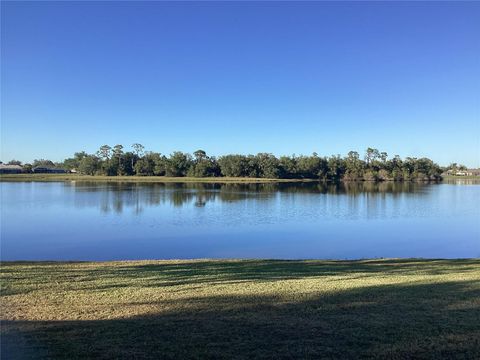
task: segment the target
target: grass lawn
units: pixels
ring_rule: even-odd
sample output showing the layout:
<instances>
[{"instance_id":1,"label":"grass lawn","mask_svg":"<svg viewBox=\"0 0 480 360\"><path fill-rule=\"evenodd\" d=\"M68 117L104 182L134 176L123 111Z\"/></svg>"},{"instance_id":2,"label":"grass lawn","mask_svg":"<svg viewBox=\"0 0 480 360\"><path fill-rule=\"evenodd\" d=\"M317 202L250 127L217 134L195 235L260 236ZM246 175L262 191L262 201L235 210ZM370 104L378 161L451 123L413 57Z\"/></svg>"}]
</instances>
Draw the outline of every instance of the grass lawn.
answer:
<instances>
[{"instance_id":1,"label":"grass lawn","mask_svg":"<svg viewBox=\"0 0 480 360\"><path fill-rule=\"evenodd\" d=\"M467 176L461 176L447 175L443 177L446 180L476 180L480 181L480 176L473 175Z\"/></svg>"},{"instance_id":2,"label":"grass lawn","mask_svg":"<svg viewBox=\"0 0 480 360\"><path fill-rule=\"evenodd\" d=\"M323 261L221 260L174 261L46 263L42 262L5 262L1 264L2 359L25 358L103 359L112 358L145 359L225 358L240 359L262 358L275 359L303 358L307 359L330 358L344 359L353 358L405 359L420 358L437 359L441 358L480 359L480 259L462 260L410 260Z\"/></svg>"},{"instance_id":3,"label":"grass lawn","mask_svg":"<svg viewBox=\"0 0 480 360\"><path fill-rule=\"evenodd\" d=\"M170 182L180 183L185 182L225 183L250 183L273 182L310 182L317 181L319 180L307 179L279 179L257 178L231 177L205 177L201 178L197 177L177 177L155 176L95 176L75 174L35 174L0 174L0 181L98 181L121 182L155 182L159 183Z\"/></svg>"}]
</instances>

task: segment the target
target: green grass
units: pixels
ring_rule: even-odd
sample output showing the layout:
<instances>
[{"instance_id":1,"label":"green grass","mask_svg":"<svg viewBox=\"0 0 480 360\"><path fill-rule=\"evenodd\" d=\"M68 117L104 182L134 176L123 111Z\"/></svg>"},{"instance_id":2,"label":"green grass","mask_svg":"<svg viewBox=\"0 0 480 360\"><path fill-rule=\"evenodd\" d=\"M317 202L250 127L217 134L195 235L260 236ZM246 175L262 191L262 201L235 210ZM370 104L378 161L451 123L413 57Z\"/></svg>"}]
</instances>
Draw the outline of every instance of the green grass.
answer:
<instances>
[{"instance_id":1,"label":"green grass","mask_svg":"<svg viewBox=\"0 0 480 360\"><path fill-rule=\"evenodd\" d=\"M444 178L442 179L449 180L476 180L480 181L480 176L475 175L463 176L446 175L442 177Z\"/></svg>"},{"instance_id":2,"label":"green grass","mask_svg":"<svg viewBox=\"0 0 480 360\"><path fill-rule=\"evenodd\" d=\"M308 179L279 179L257 178L231 177L205 177L201 178L195 177L177 177L155 176L94 176L75 174L0 174L0 181L100 181L123 182L156 182L158 183L173 182L177 183L188 182L221 183L250 183L273 182L311 182L316 180Z\"/></svg>"},{"instance_id":3,"label":"green grass","mask_svg":"<svg viewBox=\"0 0 480 360\"><path fill-rule=\"evenodd\" d=\"M276 359L361 358L396 359L433 358L480 359L480 260L412 260L319 261L226 260L57 263L43 263L3 262L1 268L2 358L32 358L97 359L118 358L187 359L223 358L244 359L259 358Z\"/></svg>"}]
</instances>

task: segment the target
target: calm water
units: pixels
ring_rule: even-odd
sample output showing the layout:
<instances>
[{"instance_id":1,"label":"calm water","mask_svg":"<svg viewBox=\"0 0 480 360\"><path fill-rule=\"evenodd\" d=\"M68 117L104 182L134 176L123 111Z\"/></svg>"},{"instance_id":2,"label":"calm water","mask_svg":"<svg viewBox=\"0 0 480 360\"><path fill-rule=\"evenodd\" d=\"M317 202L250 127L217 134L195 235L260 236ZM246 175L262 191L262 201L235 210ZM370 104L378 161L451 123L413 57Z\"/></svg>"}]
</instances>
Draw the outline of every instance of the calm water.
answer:
<instances>
[{"instance_id":1,"label":"calm water","mask_svg":"<svg viewBox=\"0 0 480 360\"><path fill-rule=\"evenodd\" d=\"M480 184L465 183L449 184L396 184L392 183L331 185L307 184L259 184L253 185L110 183L80 182L1 182L1 260L102 260L125 259L214 258L326 258L342 259L384 257L414 257L439 258L480 257Z\"/></svg>"}]
</instances>

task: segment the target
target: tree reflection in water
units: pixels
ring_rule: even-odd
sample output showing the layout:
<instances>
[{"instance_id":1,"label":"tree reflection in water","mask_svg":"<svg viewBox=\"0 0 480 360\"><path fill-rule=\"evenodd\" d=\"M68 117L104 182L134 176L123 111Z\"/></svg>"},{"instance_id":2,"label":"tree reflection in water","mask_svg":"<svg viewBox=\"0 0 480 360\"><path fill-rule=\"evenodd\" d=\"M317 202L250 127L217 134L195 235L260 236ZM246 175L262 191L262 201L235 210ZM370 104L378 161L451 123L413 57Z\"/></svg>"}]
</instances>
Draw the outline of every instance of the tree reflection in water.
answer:
<instances>
[{"instance_id":1,"label":"tree reflection in water","mask_svg":"<svg viewBox=\"0 0 480 360\"><path fill-rule=\"evenodd\" d=\"M103 213L122 213L125 208L133 209L135 214L141 213L145 207L157 206L163 204L175 207L191 206L204 207L211 202L236 202L251 199L258 201L269 201L280 195L285 196L299 194L307 194L342 195L354 198L358 197L373 198L388 196L393 197L407 196L411 194L420 195L426 192L426 187L432 185L427 183L401 182L351 182L331 183L319 182L297 183L253 183L247 184L235 183L220 184L208 183L142 183L120 182L100 182L77 181L64 184L65 191L84 194L88 192L96 196L75 196L74 201L76 207L99 207Z\"/></svg>"}]
</instances>

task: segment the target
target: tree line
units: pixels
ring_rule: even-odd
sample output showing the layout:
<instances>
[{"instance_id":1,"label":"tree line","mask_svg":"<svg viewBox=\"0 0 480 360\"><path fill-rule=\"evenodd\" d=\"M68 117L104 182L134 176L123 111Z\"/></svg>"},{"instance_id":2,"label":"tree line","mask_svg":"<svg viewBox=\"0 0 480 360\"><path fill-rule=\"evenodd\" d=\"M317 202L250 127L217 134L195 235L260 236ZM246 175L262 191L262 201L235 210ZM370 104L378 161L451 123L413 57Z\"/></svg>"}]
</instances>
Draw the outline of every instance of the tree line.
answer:
<instances>
[{"instance_id":1,"label":"tree line","mask_svg":"<svg viewBox=\"0 0 480 360\"><path fill-rule=\"evenodd\" d=\"M345 180L350 181L382 181L441 180L441 174L448 168L442 168L430 159L409 157L402 159L397 155L389 159L387 153L374 148L367 148L362 158L357 151L350 151L347 156L333 155L325 158L315 153L309 156L283 156L277 157L269 153L260 153L253 155L230 154L218 157L208 156L204 150L197 150L192 154L176 151L168 156L156 152L146 151L143 145L135 143L128 152L122 145L109 146L103 144L95 154L89 154L84 151L75 153L73 157L65 159L62 163L56 163L41 158L23 166L26 171L37 166L58 167L88 175L125 176L131 175L144 176L192 177L234 177L288 179L313 179L331 181ZM9 163L22 163L13 160Z\"/></svg>"}]
</instances>

